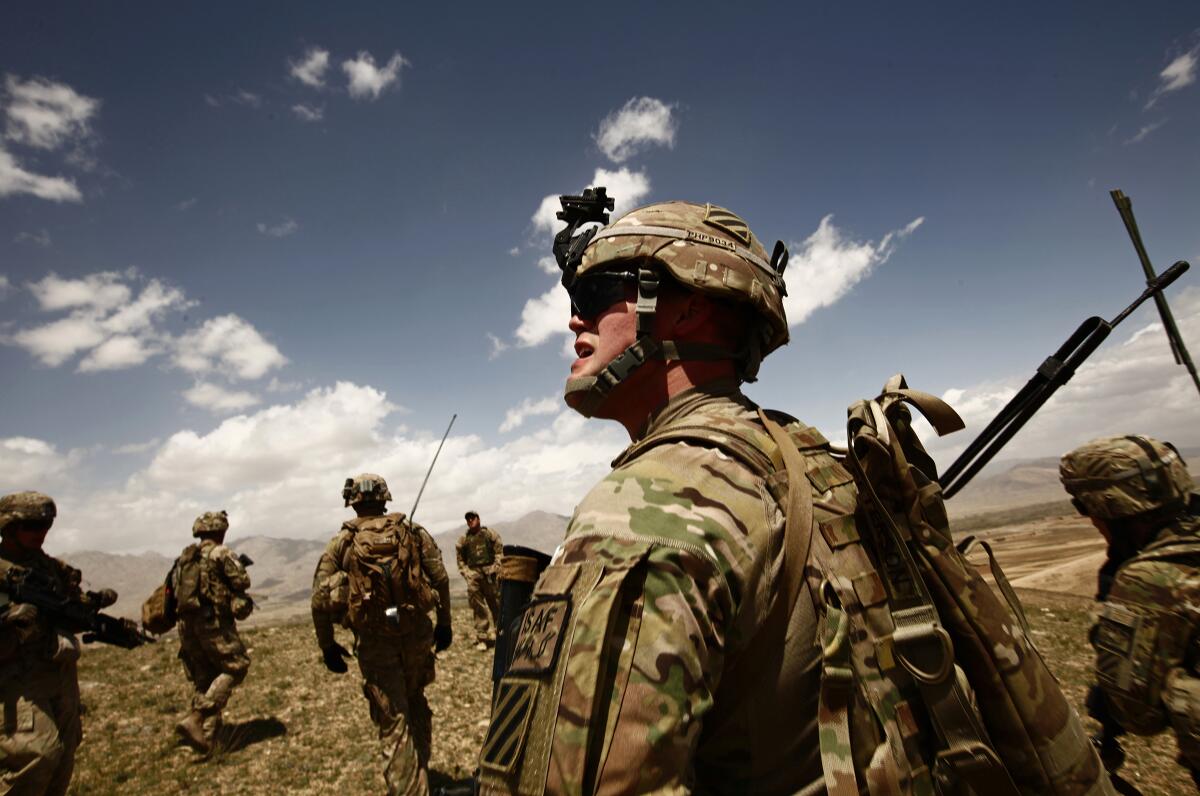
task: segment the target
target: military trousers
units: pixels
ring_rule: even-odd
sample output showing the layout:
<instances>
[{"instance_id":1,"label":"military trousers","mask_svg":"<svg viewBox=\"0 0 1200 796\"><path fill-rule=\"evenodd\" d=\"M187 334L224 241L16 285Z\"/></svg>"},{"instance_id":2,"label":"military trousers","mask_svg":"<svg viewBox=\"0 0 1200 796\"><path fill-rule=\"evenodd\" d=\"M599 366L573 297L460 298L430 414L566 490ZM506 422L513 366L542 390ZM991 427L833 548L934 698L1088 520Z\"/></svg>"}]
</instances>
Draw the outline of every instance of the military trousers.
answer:
<instances>
[{"instance_id":1,"label":"military trousers","mask_svg":"<svg viewBox=\"0 0 1200 796\"><path fill-rule=\"evenodd\" d=\"M250 660L232 617L198 615L180 619L178 626L180 642L179 657L183 664L186 674L194 689L192 709L203 715L205 733L211 740L221 721L221 715L229 700L234 688L244 680L250 665Z\"/></svg>"},{"instance_id":2,"label":"military trousers","mask_svg":"<svg viewBox=\"0 0 1200 796\"><path fill-rule=\"evenodd\" d=\"M424 688L435 679L432 624L425 615L407 619L410 626L399 632L359 632L356 652L363 683L363 692L369 704L371 718L378 728L384 767L384 776L389 796L429 793L427 771L432 741L432 712L424 693Z\"/></svg>"},{"instance_id":3,"label":"military trousers","mask_svg":"<svg viewBox=\"0 0 1200 796\"><path fill-rule=\"evenodd\" d=\"M473 613L473 621L477 641L485 642L492 639L492 628L497 628L499 613L499 588L496 578L480 571L469 570L466 578L468 590L468 601Z\"/></svg>"},{"instance_id":4,"label":"military trousers","mask_svg":"<svg viewBox=\"0 0 1200 796\"><path fill-rule=\"evenodd\" d=\"M81 739L80 704L76 665L73 660L40 672L26 671L0 680L0 702L3 708L3 723L0 729L0 792L9 796L60 796L66 793L73 770L75 753Z\"/></svg>"}]
</instances>

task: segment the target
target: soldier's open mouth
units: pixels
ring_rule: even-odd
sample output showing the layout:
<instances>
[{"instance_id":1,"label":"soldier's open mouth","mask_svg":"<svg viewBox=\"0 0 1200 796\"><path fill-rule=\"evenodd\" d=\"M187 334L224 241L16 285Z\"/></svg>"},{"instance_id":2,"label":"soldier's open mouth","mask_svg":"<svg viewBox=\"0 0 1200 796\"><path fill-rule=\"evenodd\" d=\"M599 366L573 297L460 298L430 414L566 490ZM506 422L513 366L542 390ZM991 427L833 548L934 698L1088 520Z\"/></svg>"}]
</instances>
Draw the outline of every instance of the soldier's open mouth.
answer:
<instances>
[{"instance_id":1,"label":"soldier's open mouth","mask_svg":"<svg viewBox=\"0 0 1200 796\"><path fill-rule=\"evenodd\" d=\"M589 357L594 353L594 349L588 344L580 342L576 342L574 349L579 359L584 359Z\"/></svg>"}]
</instances>

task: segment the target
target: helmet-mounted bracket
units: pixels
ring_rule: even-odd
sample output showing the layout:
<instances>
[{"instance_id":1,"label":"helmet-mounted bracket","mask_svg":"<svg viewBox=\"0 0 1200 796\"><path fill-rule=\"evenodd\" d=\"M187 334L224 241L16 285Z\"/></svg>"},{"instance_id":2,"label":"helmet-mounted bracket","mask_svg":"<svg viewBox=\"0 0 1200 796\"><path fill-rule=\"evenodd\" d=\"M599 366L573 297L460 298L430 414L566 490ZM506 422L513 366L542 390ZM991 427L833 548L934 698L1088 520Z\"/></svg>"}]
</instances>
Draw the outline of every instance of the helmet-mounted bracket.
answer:
<instances>
[{"instance_id":1,"label":"helmet-mounted bracket","mask_svg":"<svg viewBox=\"0 0 1200 796\"><path fill-rule=\"evenodd\" d=\"M562 208L555 216L568 225L554 236L553 253L560 268L563 272L562 285L569 288L573 281L585 249L595 234L597 228L591 228L579 233L579 227L589 223L607 224L610 218L608 212L614 209L614 199L608 197L606 187L586 188L581 195L563 195L559 197Z\"/></svg>"},{"instance_id":2,"label":"helmet-mounted bracket","mask_svg":"<svg viewBox=\"0 0 1200 796\"><path fill-rule=\"evenodd\" d=\"M789 252L786 246L782 240L777 240L770 261L770 265L776 276L776 285L782 296L788 296L783 276L789 259Z\"/></svg>"}]
</instances>

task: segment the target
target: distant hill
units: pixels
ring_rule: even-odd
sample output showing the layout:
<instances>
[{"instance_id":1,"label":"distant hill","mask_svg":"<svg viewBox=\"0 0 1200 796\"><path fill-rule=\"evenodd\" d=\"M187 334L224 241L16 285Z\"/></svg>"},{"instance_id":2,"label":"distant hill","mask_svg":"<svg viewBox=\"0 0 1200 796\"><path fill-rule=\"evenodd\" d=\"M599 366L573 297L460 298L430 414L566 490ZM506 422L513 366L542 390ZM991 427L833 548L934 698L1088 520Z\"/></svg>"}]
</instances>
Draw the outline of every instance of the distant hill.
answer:
<instances>
[{"instance_id":1,"label":"distant hill","mask_svg":"<svg viewBox=\"0 0 1200 796\"><path fill-rule=\"evenodd\" d=\"M265 536L250 536L231 540L228 545L237 553L244 553L255 561L250 570L252 583L251 594L259 606L250 621L272 621L306 613L309 607L313 572L327 540L277 538ZM157 553L117 554L94 551L77 551L61 557L83 572L85 589L114 588L120 599L109 611L115 615L139 618L142 603L163 580L174 559ZM550 552L561 542L569 519L565 516L535 511L516 520L491 524L508 544L518 544ZM451 593L465 593L465 583L457 572L454 549L461 530L436 535L451 582Z\"/></svg>"}]
</instances>

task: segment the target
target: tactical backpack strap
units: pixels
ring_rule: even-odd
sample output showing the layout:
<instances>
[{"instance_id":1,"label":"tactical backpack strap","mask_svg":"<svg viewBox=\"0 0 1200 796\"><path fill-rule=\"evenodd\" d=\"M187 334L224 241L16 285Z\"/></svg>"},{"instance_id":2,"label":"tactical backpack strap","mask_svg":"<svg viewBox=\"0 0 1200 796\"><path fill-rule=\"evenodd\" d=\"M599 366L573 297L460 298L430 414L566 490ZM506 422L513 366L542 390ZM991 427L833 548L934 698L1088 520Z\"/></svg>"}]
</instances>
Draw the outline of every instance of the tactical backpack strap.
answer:
<instances>
[{"instance_id":1,"label":"tactical backpack strap","mask_svg":"<svg viewBox=\"0 0 1200 796\"><path fill-rule=\"evenodd\" d=\"M988 557L990 570L996 583L1010 610L1018 620L1026 636L1031 638L1031 631L1021 603L1009 581L996 559L992 548L990 544L972 535L964 538L956 546L959 553L965 558L977 547L982 548Z\"/></svg>"}]
</instances>

